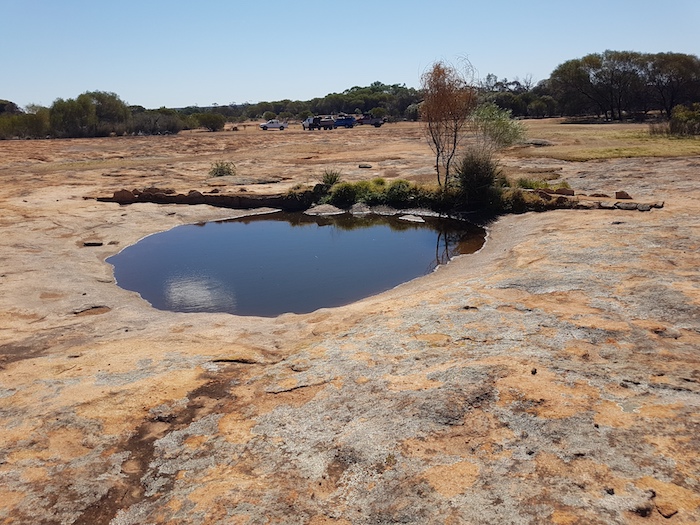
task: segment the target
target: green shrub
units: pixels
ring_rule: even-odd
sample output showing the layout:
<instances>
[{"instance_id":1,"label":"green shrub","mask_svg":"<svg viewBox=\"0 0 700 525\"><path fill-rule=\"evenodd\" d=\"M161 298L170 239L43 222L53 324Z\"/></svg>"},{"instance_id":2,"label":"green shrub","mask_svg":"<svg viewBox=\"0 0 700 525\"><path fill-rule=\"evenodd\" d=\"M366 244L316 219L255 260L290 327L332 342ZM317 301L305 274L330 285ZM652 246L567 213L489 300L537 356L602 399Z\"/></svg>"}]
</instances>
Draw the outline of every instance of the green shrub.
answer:
<instances>
[{"instance_id":1,"label":"green shrub","mask_svg":"<svg viewBox=\"0 0 700 525\"><path fill-rule=\"evenodd\" d=\"M209 176L213 177L232 176L236 174L236 165L232 162L219 161L212 164L209 172Z\"/></svg>"},{"instance_id":2,"label":"green shrub","mask_svg":"<svg viewBox=\"0 0 700 525\"><path fill-rule=\"evenodd\" d=\"M331 190L329 202L335 206L342 208L346 208L351 206L357 202L357 190L354 184L347 182L340 182L334 186Z\"/></svg>"},{"instance_id":3,"label":"green shrub","mask_svg":"<svg viewBox=\"0 0 700 525\"><path fill-rule=\"evenodd\" d=\"M494 186L498 178L502 175L497 161L487 149L469 149L460 160L456 169L456 176L459 190L463 198L467 204L478 204L484 202L489 193L489 189Z\"/></svg>"},{"instance_id":4,"label":"green shrub","mask_svg":"<svg viewBox=\"0 0 700 525\"><path fill-rule=\"evenodd\" d=\"M341 181L342 173L340 170L334 169L325 169L322 178L322 183L330 188Z\"/></svg>"},{"instance_id":5,"label":"green shrub","mask_svg":"<svg viewBox=\"0 0 700 525\"><path fill-rule=\"evenodd\" d=\"M669 125L670 133L674 135L687 136L700 135L700 103L694 103L689 107L679 105L673 108Z\"/></svg>"},{"instance_id":6,"label":"green shrub","mask_svg":"<svg viewBox=\"0 0 700 525\"><path fill-rule=\"evenodd\" d=\"M398 207L405 207L412 200L416 193L415 191L415 187L410 184L407 180L398 179L391 182L386 191L386 199L388 204Z\"/></svg>"},{"instance_id":7,"label":"green shrub","mask_svg":"<svg viewBox=\"0 0 700 525\"><path fill-rule=\"evenodd\" d=\"M523 141L525 137L525 128L521 122L512 118L511 110L499 108L496 104L490 102L479 105L473 113L473 121L477 132L489 140L496 149L504 148Z\"/></svg>"}]
</instances>

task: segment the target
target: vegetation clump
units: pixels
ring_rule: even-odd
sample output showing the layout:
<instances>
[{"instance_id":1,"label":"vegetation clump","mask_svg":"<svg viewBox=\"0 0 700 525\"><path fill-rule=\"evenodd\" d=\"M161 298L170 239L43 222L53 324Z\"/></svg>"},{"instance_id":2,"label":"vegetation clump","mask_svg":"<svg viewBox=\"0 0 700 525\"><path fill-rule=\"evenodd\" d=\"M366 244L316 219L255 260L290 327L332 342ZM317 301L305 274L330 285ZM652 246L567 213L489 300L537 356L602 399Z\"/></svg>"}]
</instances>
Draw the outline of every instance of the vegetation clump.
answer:
<instances>
[{"instance_id":1,"label":"vegetation clump","mask_svg":"<svg viewBox=\"0 0 700 525\"><path fill-rule=\"evenodd\" d=\"M233 162L217 161L212 164L209 173L209 177L215 177L232 176L236 175L236 167Z\"/></svg>"},{"instance_id":2,"label":"vegetation clump","mask_svg":"<svg viewBox=\"0 0 700 525\"><path fill-rule=\"evenodd\" d=\"M418 206L422 206L430 204L432 192L406 180L398 179L388 183L383 177L355 182L340 182L334 185L330 190L324 201L341 208L348 208L357 203L363 203L371 206L388 205L399 209Z\"/></svg>"},{"instance_id":3,"label":"vegetation clump","mask_svg":"<svg viewBox=\"0 0 700 525\"><path fill-rule=\"evenodd\" d=\"M322 183L330 188L341 181L342 176L342 172L337 169L330 168L325 170L322 177Z\"/></svg>"}]
</instances>

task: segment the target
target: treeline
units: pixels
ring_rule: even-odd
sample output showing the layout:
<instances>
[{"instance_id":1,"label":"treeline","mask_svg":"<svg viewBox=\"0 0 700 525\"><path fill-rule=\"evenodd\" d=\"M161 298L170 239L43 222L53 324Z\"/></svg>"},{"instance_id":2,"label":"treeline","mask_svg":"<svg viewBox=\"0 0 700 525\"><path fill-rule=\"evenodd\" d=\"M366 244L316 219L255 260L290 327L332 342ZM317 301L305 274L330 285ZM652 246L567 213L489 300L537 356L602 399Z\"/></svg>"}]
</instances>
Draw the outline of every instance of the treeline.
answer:
<instances>
[{"instance_id":1,"label":"treeline","mask_svg":"<svg viewBox=\"0 0 700 525\"><path fill-rule=\"evenodd\" d=\"M111 135L140 134L174 134L184 129L205 128L214 131L222 130L226 122L242 122L264 118L303 119L310 115L348 113L371 113L396 119L411 118L418 119L418 104L422 95L418 90L397 84L391 85L376 82L367 87L354 87L339 94L335 93L307 101L286 100L267 102L236 104L203 108L198 107L147 109L141 106L129 106L114 93L96 91L83 93L74 99L57 99L49 108L31 105L23 110L10 101L0 100L0 139L16 138L71 137L102 137Z\"/></svg>"},{"instance_id":2,"label":"treeline","mask_svg":"<svg viewBox=\"0 0 700 525\"><path fill-rule=\"evenodd\" d=\"M480 87L483 97L492 101L503 108L510 109L515 116L539 117L550 116L588 116L593 115L610 120L636 119L643 120L653 113L669 118L675 106L688 106L700 100L700 60L697 56L679 53L659 53L653 54L609 50L602 53L588 55L564 62L551 73L550 78L533 85L529 82L499 80L493 75L488 75Z\"/></svg>"},{"instance_id":3,"label":"treeline","mask_svg":"<svg viewBox=\"0 0 700 525\"><path fill-rule=\"evenodd\" d=\"M24 111L11 102L0 100L0 139L17 138L41 138L45 137L64 138L103 137L112 135L157 134L175 134L185 128L206 127L213 131L222 129L227 120L224 116L206 112L185 114L175 109L162 108L155 110L148 110L140 106L129 106L114 93L95 91L81 94L75 99L57 99L50 108L33 105L28 106Z\"/></svg>"},{"instance_id":4,"label":"treeline","mask_svg":"<svg viewBox=\"0 0 700 525\"><path fill-rule=\"evenodd\" d=\"M114 93L97 91L84 93L73 99L57 99L50 108L32 105L22 109L10 101L0 100L0 139L52 137L93 137L130 134L173 134L185 129L203 127L213 131L221 130L227 122L241 122L266 118L303 119L310 115L348 113L369 113L394 120L416 120L420 117L421 91L401 84L390 85L375 82L365 87L356 86L339 93L333 93L306 101L291 100L223 105L204 108L199 107L147 109L141 106L129 106ZM535 118L558 116L594 116L611 120L645 119L651 114L670 118L675 107L688 107L700 101L700 60L697 56L679 53L644 53L610 50L564 62L553 71L548 79L535 83L529 79L517 80L499 79L491 73L477 86L480 102L492 102L501 108L510 110L513 116Z\"/></svg>"},{"instance_id":5,"label":"treeline","mask_svg":"<svg viewBox=\"0 0 700 525\"><path fill-rule=\"evenodd\" d=\"M374 112L393 119L418 119L418 105L423 95L419 90L400 84L387 85L380 82L374 82L370 86L364 87L355 86L340 93L332 93L320 98L303 101L285 99L279 101L236 104L207 108L212 112L224 115L228 120L240 122L263 118L267 115L282 119L303 119L309 116L340 113L357 114ZM189 107L181 110L185 114L201 111L198 107Z\"/></svg>"}]
</instances>

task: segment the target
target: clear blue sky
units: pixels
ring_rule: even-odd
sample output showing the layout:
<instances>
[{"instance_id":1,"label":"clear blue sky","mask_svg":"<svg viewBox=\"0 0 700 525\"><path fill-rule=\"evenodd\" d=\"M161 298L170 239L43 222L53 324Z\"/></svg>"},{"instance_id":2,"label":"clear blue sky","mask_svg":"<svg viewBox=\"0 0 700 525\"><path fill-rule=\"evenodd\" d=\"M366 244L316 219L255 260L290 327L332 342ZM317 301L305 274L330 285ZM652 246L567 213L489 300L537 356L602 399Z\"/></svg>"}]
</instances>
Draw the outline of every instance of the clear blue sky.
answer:
<instances>
[{"instance_id":1,"label":"clear blue sky","mask_svg":"<svg viewBox=\"0 0 700 525\"><path fill-rule=\"evenodd\" d=\"M341 1L335 0L198 0L0 0L0 99L8 99L23 107L31 103L50 106L56 98L73 98L88 90L116 92L125 102L149 108L238 103L288 99L305 100L377 81L419 88L421 74L437 59L457 64L466 56L482 79L489 73L509 79L531 77L535 82L547 78L556 66L567 60L608 49L647 52L670 51L700 55L700 0L479 0L372 0Z\"/></svg>"}]
</instances>

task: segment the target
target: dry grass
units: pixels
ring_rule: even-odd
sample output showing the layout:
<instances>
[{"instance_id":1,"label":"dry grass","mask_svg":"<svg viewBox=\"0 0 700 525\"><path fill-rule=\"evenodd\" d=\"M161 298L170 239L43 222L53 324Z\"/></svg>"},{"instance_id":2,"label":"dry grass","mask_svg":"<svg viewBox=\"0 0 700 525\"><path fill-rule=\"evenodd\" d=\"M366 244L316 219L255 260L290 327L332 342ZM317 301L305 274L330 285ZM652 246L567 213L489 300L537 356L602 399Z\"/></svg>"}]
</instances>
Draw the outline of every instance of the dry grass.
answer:
<instances>
[{"instance_id":1,"label":"dry grass","mask_svg":"<svg viewBox=\"0 0 700 525\"><path fill-rule=\"evenodd\" d=\"M642 157L672 157L700 155L700 140L693 138L673 138L658 136L650 136L648 124L565 124L563 119L524 120L529 138L545 139L553 143L553 146L539 147L515 148L509 152L509 156L524 157L545 157L571 161L585 161L599 159Z\"/></svg>"}]
</instances>

